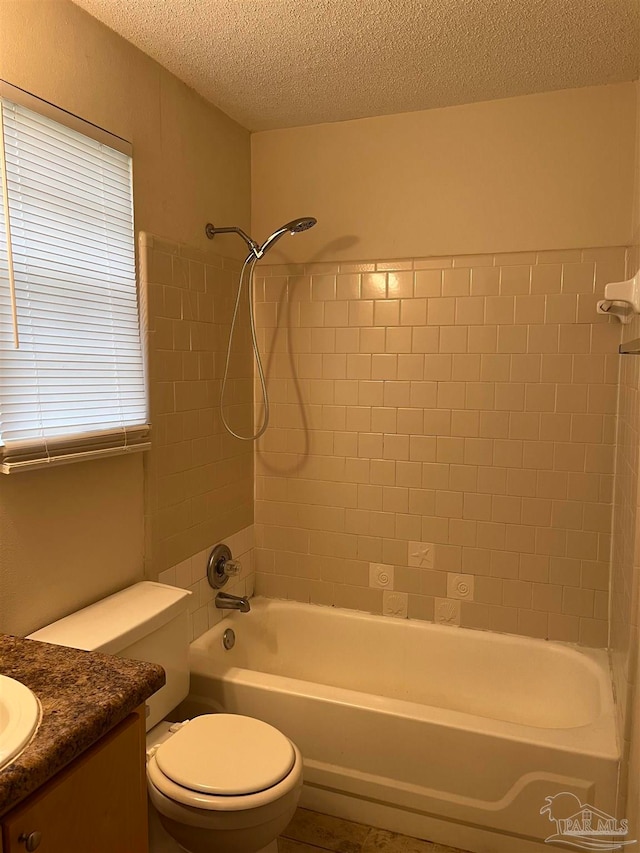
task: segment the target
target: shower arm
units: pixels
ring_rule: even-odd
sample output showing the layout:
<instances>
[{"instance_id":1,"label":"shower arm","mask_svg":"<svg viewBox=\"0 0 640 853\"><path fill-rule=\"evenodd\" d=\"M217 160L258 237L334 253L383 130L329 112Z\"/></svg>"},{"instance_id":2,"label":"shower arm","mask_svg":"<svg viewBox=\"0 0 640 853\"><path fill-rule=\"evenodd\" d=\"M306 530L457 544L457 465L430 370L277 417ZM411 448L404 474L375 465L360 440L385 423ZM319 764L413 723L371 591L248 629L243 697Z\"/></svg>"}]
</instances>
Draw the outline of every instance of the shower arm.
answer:
<instances>
[{"instance_id":1,"label":"shower arm","mask_svg":"<svg viewBox=\"0 0 640 853\"><path fill-rule=\"evenodd\" d=\"M216 234L231 233L235 233L242 237L247 244L251 252L258 258L260 257L260 248L240 227L216 227L211 223L207 223L205 227L205 234L209 239L213 239Z\"/></svg>"}]
</instances>

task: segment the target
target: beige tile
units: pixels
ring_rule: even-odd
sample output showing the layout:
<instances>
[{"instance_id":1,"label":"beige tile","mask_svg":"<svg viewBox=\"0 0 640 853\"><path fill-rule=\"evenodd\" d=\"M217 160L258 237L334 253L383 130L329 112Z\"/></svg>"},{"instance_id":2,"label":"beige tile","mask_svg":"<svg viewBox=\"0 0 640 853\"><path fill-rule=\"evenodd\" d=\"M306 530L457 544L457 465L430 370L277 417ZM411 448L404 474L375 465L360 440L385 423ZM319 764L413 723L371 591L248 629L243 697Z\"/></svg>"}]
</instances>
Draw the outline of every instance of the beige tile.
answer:
<instances>
[{"instance_id":1,"label":"beige tile","mask_svg":"<svg viewBox=\"0 0 640 853\"><path fill-rule=\"evenodd\" d=\"M386 298L387 292L387 276L383 273L363 273L361 277L361 297L364 299L382 299Z\"/></svg>"},{"instance_id":2,"label":"beige tile","mask_svg":"<svg viewBox=\"0 0 640 853\"><path fill-rule=\"evenodd\" d=\"M605 648L608 644L608 628L607 621L603 619L592 619L580 618L580 631L579 640L582 644L598 648Z\"/></svg>"},{"instance_id":3,"label":"beige tile","mask_svg":"<svg viewBox=\"0 0 640 853\"><path fill-rule=\"evenodd\" d=\"M570 354L543 354L542 359L541 380L544 382L562 382L581 381L571 374L575 357ZM592 380L583 380L586 381L594 381Z\"/></svg>"},{"instance_id":4,"label":"beige tile","mask_svg":"<svg viewBox=\"0 0 640 853\"><path fill-rule=\"evenodd\" d=\"M439 270L452 267L453 265L453 261L451 257L431 257L427 258L418 258L414 260L414 269L418 270L421 269L437 269Z\"/></svg>"},{"instance_id":5,"label":"beige tile","mask_svg":"<svg viewBox=\"0 0 640 853\"><path fill-rule=\"evenodd\" d=\"M440 328L440 346L439 348L441 353L466 353L468 348L468 327L464 326L454 327L445 327Z\"/></svg>"},{"instance_id":6,"label":"beige tile","mask_svg":"<svg viewBox=\"0 0 640 853\"><path fill-rule=\"evenodd\" d=\"M408 605L408 619L419 619L429 621L434 621L434 597L427 595L410 595ZM443 581L445 578L445 574L439 575ZM440 596L445 593L439 593Z\"/></svg>"},{"instance_id":7,"label":"beige tile","mask_svg":"<svg viewBox=\"0 0 640 853\"><path fill-rule=\"evenodd\" d=\"M521 412L510 412L510 418L509 437L512 439L523 439L536 440L541 437L540 420L540 415L537 413Z\"/></svg>"},{"instance_id":8,"label":"beige tile","mask_svg":"<svg viewBox=\"0 0 640 853\"><path fill-rule=\"evenodd\" d=\"M546 308L544 318L545 322L550 323L571 323L575 322L577 313L577 295L569 293L551 294L546 297Z\"/></svg>"},{"instance_id":9,"label":"beige tile","mask_svg":"<svg viewBox=\"0 0 640 853\"><path fill-rule=\"evenodd\" d=\"M469 294L470 290L470 285L471 273L470 268L461 268L445 269L443 273L442 294L444 297L455 296L464 296Z\"/></svg>"},{"instance_id":10,"label":"beige tile","mask_svg":"<svg viewBox=\"0 0 640 853\"><path fill-rule=\"evenodd\" d=\"M497 578L479 576L475 578L474 593L475 600L481 603L490 604L502 604L503 598L503 579Z\"/></svg>"},{"instance_id":11,"label":"beige tile","mask_svg":"<svg viewBox=\"0 0 640 853\"><path fill-rule=\"evenodd\" d=\"M410 837L379 829L371 829L369 832L361 849L361 853L436 853L438 848L432 842L415 839Z\"/></svg>"},{"instance_id":12,"label":"beige tile","mask_svg":"<svg viewBox=\"0 0 640 853\"><path fill-rule=\"evenodd\" d=\"M543 612L521 609L518 612L518 631L524 635L542 639L546 639L548 635L548 614Z\"/></svg>"},{"instance_id":13,"label":"beige tile","mask_svg":"<svg viewBox=\"0 0 640 853\"><path fill-rule=\"evenodd\" d=\"M515 320L516 324L535 324L544 322L545 316L545 297L538 295L531 296L516 296L515 303Z\"/></svg>"},{"instance_id":14,"label":"beige tile","mask_svg":"<svg viewBox=\"0 0 640 853\"><path fill-rule=\"evenodd\" d=\"M452 361L452 371L451 378L455 381L475 381L480 380L482 355L474 353L454 353Z\"/></svg>"},{"instance_id":15,"label":"beige tile","mask_svg":"<svg viewBox=\"0 0 640 853\"><path fill-rule=\"evenodd\" d=\"M410 271L411 263L409 261L409 266L406 272L402 266L398 269L390 269L387 278L387 294L388 298L410 298L414 296L414 273ZM396 264L391 264L388 266L393 267L403 263L397 261Z\"/></svg>"},{"instance_id":16,"label":"beige tile","mask_svg":"<svg viewBox=\"0 0 640 853\"><path fill-rule=\"evenodd\" d=\"M457 297L455 304L455 323L462 325L480 325L484 323L485 301L482 297L476 296Z\"/></svg>"},{"instance_id":17,"label":"beige tile","mask_svg":"<svg viewBox=\"0 0 640 853\"><path fill-rule=\"evenodd\" d=\"M468 348L469 352L486 353L492 353L497 351L498 343L498 333L497 326L470 326L468 332Z\"/></svg>"},{"instance_id":18,"label":"beige tile","mask_svg":"<svg viewBox=\"0 0 640 853\"><path fill-rule=\"evenodd\" d=\"M518 633L518 610L514 608L510 608L502 606L495 606L489 605L489 625L490 629L498 632L509 633Z\"/></svg>"},{"instance_id":19,"label":"beige tile","mask_svg":"<svg viewBox=\"0 0 640 853\"><path fill-rule=\"evenodd\" d=\"M562 587L558 585L534 583L532 587L532 609L546 612L559 614L562 613Z\"/></svg>"},{"instance_id":20,"label":"beige tile","mask_svg":"<svg viewBox=\"0 0 640 853\"><path fill-rule=\"evenodd\" d=\"M532 605L532 584L523 581L506 579L502 581L503 589L503 602L504 606L529 609Z\"/></svg>"},{"instance_id":21,"label":"beige tile","mask_svg":"<svg viewBox=\"0 0 640 853\"><path fill-rule=\"evenodd\" d=\"M429 298L427 304L427 323L430 325L436 325L440 326L449 325L453 325L455 321L455 310L456 300L452 297L443 297L441 298Z\"/></svg>"},{"instance_id":22,"label":"beige tile","mask_svg":"<svg viewBox=\"0 0 640 853\"><path fill-rule=\"evenodd\" d=\"M594 599L594 591L569 587L565 587L563 591L562 606L562 612L566 615L585 617L589 617L593 615Z\"/></svg>"},{"instance_id":23,"label":"beige tile","mask_svg":"<svg viewBox=\"0 0 640 853\"><path fill-rule=\"evenodd\" d=\"M490 610L488 605L475 601L473 602L461 601L461 619L460 624L464 627L486 630L490 629Z\"/></svg>"},{"instance_id":24,"label":"beige tile","mask_svg":"<svg viewBox=\"0 0 640 853\"><path fill-rule=\"evenodd\" d=\"M380 329L363 329L360 333L360 349L369 352L386 352L390 353L411 352L413 340L413 329L394 328ZM436 337L436 345L432 347L431 352L437 351L437 335ZM436 329L429 330L437 333Z\"/></svg>"},{"instance_id":25,"label":"beige tile","mask_svg":"<svg viewBox=\"0 0 640 853\"><path fill-rule=\"evenodd\" d=\"M400 323L404 326L421 326L426 323L427 313L427 304L428 300L423 298L409 299L403 298L400 303Z\"/></svg>"},{"instance_id":26,"label":"beige tile","mask_svg":"<svg viewBox=\"0 0 640 853\"><path fill-rule=\"evenodd\" d=\"M416 270L415 277L415 297L440 297L442 294L442 277L443 273L441 269L427 270Z\"/></svg>"},{"instance_id":27,"label":"beige tile","mask_svg":"<svg viewBox=\"0 0 640 853\"><path fill-rule=\"evenodd\" d=\"M362 299L348 302L349 307L348 312L348 321L350 326L373 326L374 300Z\"/></svg>"},{"instance_id":28,"label":"beige tile","mask_svg":"<svg viewBox=\"0 0 640 853\"><path fill-rule=\"evenodd\" d=\"M562 265L558 263L548 263L536 265L532 267L531 282L531 294L549 294L560 293L562 280Z\"/></svg>"},{"instance_id":29,"label":"beige tile","mask_svg":"<svg viewBox=\"0 0 640 853\"><path fill-rule=\"evenodd\" d=\"M339 300L348 300L359 299L361 295L361 277L356 273L343 273L336 276L336 298Z\"/></svg>"},{"instance_id":30,"label":"beige tile","mask_svg":"<svg viewBox=\"0 0 640 853\"><path fill-rule=\"evenodd\" d=\"M528 352L555 353L559 351L559 330L560 328L558 324L547 324L543 325L533 325L529 327L528 336Z\"/></svg>"},{"instance_id":31,"label":"beige tile","mask_svg":"<svg viewBox=\"0 0 640 853\"><path fill-rule=\"evenodd\" d=\"M521 580L534 582L534 584L547 584L549 577L549 557L541 555L531 554L520 554L519 579Z\"/></svg>"},{"instance_id":32,"label":"beige tile","mask_svg":"<svg viewBox=\"0 0 640 853\"><path fill-rule=\"evenodd\" d=\"M518 326L510 325L502 325L498 327L498 343L497 348L498 352L507 353L523 353L528 351L529 327L522 325ZM536 351L536 349L529 347L529 351ZM530 327L534 329L540 327Z\"/></svg>"},{"instance_id":33,"label":"beige tile","mask_svg":"<svg viewBox=\"0 0 640 853\"><path fill-rule=\"evenodd\" d=\"M588 293L593 292L595 281L595 264L592 260L576 263L567 263L563 264L562 289L563 293Z\"/></svg>"},{"instance_id":34,"label":"beige tile","mask_svg":"<svg viewBox=\"0 0 640 853\"><path fill-rule=\"evenodd\" d=\"M370 831L370 827L300 808L296 812L293 819L281 834L284 839L318 847L338 853L359 853Z\"/></svg>"},{"instance_id":35,"label":"beige tile","mask_svg":"<svg viewBox=\"0 0 640 853\"><path fill-rule=\"evenodd\" d=\"M591 327L587 325L573 325L561 324L559 327L559 352L570 353L589 353L591 345ZM594 327L594 335L596 330L599 327Z\"/></svg>"},{"instance_id":36,"label":"beige tile","mask_svg":"<svg viewBox=\"0 0 640 853\"><path fill-rule=\"evenodd\" d=\"M531 267L523 264L517 265L505 265L501 266L500 286L500 293L505 296L520 294L528 294L530 291Z\"/></svg>"},{"instance_id":37,"label":"beige tile","mask_svg":"<svg viewBox=\"0 0 640 853\"><path fill-rule=\"evenodd\" d=\"M481 361L480 376L476 377L469 376L464 378L469 380L481 378L483 381L494 382L507 382L511 377L511 369L512 359L516 357L505 354L484 354L480 357Z\"/></svg>"},{"instance_id":38,"label":"beige tile","mask_svg":"<svg viewBox=\"0 0 640 853\"><path fill-rule=\"evenodd\" d=\"M478 254L474 255L462 255L454 256L452 260L454 268L467 267L474 267L493 266L494 262L494 259L492 255L482 254Z\"/></svg>"},{"instance_id":39,"label":"beige tile","mask_svg":"<svg viewBox=\"0 0 640 853\"><path fill-rule=\"evenodd\" d=\"M577 643L580 637L580 620L576 617L568 616L554 613L550 613L548 619L548 629L549 639Z\"/></svg>"},{"instance_id":40,"label":"beige tile","mask_svg":"<svg viewBox=\"0 0 640 853\"><path fill-rule=\"evenodd\" d=\"M485 316L487 324L494 324L498 325L507 324L511 324L514 322L515 302L514 298L510 296L499 296L497 297L487 297L485 307Z\"/></svg>"},{"instance_id":41,"label":"beige tile","mask_svg":"<svg viewBox=\"0 0 640 853\"><path fill-rule=\"evenodd\" d=\"M439 342L439 327L414 327L412 330L412 341L411 348L413 352L422 353L437 353Z\"/></svg>"},{"instance_id":42,"label":"beige tile","mask_svg":"<svg viewBox=\"0 0 640 853\"><path fill-rule=\"evenodd\" d=\"M481 267L473 267L471 271L471 280L470 291L473 296L483 296L498 295L500 291L500 269L497 267L489 267L483 266Z\"/></svg>"}]
</instances>

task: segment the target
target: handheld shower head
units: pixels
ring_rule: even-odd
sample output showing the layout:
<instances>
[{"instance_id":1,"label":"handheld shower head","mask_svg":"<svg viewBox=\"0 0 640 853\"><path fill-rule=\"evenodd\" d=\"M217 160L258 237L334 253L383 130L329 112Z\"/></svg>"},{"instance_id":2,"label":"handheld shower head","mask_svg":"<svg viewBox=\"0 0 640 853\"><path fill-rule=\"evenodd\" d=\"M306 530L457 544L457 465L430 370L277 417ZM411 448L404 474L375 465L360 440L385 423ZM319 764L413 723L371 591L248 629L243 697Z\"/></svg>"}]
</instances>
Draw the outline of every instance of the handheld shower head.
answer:
<instances>
[{"instance_id":1,"label":"handheld shower head","mask_svg":"<svg viewBox=\"0 0 640 853\"><path fill-rule=\"evenodd\" d=\"M312 227L317 223L317 219L313 217L303 217L290 221L277 230L267 238L258 251L258 258L261 258L285 233L295 234L307 230Z\"/></svg>"},{"instance_id":2,"label":"handheld shower head","mask_svg":"<svg viewBox=\"0 0 640 853\"><path fill-rule=\"evenodd\" d=\"M301 232L307 230L312 227L317 223L317 219L313 217L304 217L292 221L283 226L291 231L292 234Z\"/></svg>"}]
</instances>

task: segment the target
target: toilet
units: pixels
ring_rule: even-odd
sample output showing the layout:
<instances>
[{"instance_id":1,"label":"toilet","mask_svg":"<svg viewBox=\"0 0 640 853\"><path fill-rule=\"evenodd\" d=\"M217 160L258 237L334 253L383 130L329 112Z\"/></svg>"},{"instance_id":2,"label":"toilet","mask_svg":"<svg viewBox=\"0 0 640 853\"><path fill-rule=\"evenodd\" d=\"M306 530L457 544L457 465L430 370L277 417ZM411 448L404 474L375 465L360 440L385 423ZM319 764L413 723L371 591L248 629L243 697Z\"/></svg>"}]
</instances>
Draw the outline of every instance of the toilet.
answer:
<instances>
[{"instance_id":1,"label":"toilet","mask_svg":"<svg viewBox=\"0 0 640 853\"><path fill-rule=\"evenodd\" d=\"M157 663L165 668L166 685L147 700L147 783L149 799L167 833L188 853L254 853L268 847L288 824L295 811L302 787L302 757L296 746L276 728L260 720L236 714L206 714L177 724L163 720L189 693L188 635L188 591L152 582L140 582L29 635L29 639Z\"/></svg>"}]
</instances>

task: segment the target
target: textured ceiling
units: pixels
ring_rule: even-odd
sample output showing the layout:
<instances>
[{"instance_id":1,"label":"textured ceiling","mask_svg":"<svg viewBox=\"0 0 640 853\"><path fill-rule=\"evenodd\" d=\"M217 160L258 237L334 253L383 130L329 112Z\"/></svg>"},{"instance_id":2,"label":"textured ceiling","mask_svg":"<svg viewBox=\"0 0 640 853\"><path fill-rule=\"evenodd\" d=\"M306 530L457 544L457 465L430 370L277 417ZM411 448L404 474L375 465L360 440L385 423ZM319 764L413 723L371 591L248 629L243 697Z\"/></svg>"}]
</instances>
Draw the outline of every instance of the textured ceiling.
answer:
<instances>
[{"instance_id":1,"label":"textured ceiling","mask_svg":"<svg viewBox=\"0 0 640 853\"><path fill-rule=\"evenodd\" d=\"M523 94L636 79L638 75L638 0L73 0L77 4L148 54L245 127L257 130L335 121L514 96Z\"/></svg>"}]
</instances>

